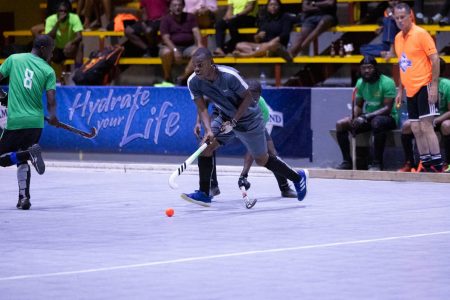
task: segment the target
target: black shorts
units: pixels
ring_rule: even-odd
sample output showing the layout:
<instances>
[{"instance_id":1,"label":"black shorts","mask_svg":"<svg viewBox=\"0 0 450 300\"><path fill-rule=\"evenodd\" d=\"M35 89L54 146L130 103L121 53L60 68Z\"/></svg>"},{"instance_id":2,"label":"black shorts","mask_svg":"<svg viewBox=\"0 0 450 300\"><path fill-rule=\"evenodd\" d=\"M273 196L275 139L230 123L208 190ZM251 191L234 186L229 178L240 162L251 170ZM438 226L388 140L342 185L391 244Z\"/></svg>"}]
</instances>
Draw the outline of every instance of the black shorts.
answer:
<instances>
[{"instance_id":1,"label":"black shorts","mask_svg":"<svg viewBox=\"0 0 450 300\"><path fill-rule=\"evenodd\" d=\"M428 85L423 87L412 97L407 97L407 104L408 116L409 120L413 121L417 121L424 117L433 116L439 115L439 106L438 108L439 103L431 104L428 101Z\"/></svg>"},{"instance_id":2,"label":"black shorts","mask_svg":"<svg viewBox=\"0 0 450 300\"><path fill-rule=\"evenodd\" d=\"M32 128L30 129L8 130L4 131L0 139L0 155L7 153L14 152L22 150L22 151L27 149L33 145L39 142L41 136L42 130L41 128Z\"/></svg>"}]
</instances>

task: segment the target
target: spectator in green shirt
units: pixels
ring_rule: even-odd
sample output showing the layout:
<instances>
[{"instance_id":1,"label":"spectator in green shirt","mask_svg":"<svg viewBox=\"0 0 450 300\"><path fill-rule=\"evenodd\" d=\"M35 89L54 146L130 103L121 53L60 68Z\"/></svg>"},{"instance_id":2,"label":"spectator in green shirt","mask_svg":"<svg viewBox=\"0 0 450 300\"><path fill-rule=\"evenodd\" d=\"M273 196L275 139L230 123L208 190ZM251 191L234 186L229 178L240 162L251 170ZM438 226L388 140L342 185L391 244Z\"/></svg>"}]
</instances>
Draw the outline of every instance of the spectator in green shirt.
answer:
<instances>
[{"instance_id":1,"label":"spectator in green shirt","mask_svg":"<svg viewBox=\"0 0 450 300\"><path fill-rule=\"evenodd\" d=\"M384 75L379 72L375 58L371 56L365 56L360 63L361 78L357 81L355 89L357 90L354 101L355 101L354 109L352 113L352 117L349 116L337 121L336 126L336 133L339 146L343 156L343 162L336 168L341 169L352 169L352 161L350 153L349 133L355 134L372 131L374 139L374 158L369 170L374 171L378 171L383 169L383 156L386 138L386 132L397 128L398 118L397 110L393 104L397 93L394 81L389 77Z\"/></svg>"},{"instance_id":2,"label":"spectator in green shirt","mask_svg":"<svg viewBox=\"0 0 450 300\"><path fill-rule=\"evenodd\" d=\"M67 59L75 59L76 66L80 66L82 63L82 50L80 46L82 39L83 26L79 17L76 13L71 13L71 4L67 1L62 1L58 7L57 13L49 16L45 22L45 33L47 34L55 40L55 49L53 55L52 61L56 63L62 63Z\"/></svg>"}]
</instances>

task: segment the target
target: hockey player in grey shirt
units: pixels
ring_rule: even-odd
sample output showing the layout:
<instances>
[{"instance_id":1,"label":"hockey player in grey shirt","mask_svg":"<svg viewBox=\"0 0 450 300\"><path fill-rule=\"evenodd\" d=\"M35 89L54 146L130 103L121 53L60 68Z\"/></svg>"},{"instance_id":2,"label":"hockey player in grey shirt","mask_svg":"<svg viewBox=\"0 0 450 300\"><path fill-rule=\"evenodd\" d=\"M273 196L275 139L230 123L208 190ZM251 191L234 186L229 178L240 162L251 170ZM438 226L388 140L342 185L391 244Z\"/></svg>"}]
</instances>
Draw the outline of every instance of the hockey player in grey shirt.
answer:
<instances>
[{"instance_id":1,"label":"hockey player in grey shirt","mask_svg":"<svg viewBox=\"0 0 450 300\"><path fill-rule=\"evenodd\" d=\"M234 68L223 66L218 66L214 64L211 52L206 48L200 48L193 54L194 72L188 79L188 86L191 96L195 103L205 131L203 141L209 140L211 143L198 158L200 182L200 189L190 194L182 194L182 198L190 202L204 206L210 206L212 198L209 194L210 188L210 181L213 167L212 156L213 151L234 137L238 138L252 155L258 165L263 166L275 173L285 177L293 182L298 196L298 200L302 201L306 196L307 188L308 170L303 169L296 171L277 157L268 154L265 132L265 123L262 117L261 111L257 105L253 105L254 101L246 83ZM205 100L206 96L219 109L219 115L211 123ZM246 203L246 208L251 208L255 203Z\"/></svg>"}]
</instances>

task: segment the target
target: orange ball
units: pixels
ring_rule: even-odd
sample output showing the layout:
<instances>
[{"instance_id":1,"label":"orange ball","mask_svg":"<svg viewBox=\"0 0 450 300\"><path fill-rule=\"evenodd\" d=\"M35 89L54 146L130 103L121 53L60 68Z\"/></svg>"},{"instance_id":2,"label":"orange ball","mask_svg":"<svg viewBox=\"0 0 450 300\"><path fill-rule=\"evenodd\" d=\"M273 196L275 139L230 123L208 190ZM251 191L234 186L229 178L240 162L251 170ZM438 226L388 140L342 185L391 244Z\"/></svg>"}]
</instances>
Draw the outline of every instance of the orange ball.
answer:
<instances>
[{"instance_id":1,"label":"orange ball","mask_svg":"<svg viewBox=\"0 0 450 300\"><path fill-rule=\"evenodd\" d=\"M170 208L167 208L165 212L168 217L172 217L174 214L174 209Z\"/></svg>"}]
</instances>

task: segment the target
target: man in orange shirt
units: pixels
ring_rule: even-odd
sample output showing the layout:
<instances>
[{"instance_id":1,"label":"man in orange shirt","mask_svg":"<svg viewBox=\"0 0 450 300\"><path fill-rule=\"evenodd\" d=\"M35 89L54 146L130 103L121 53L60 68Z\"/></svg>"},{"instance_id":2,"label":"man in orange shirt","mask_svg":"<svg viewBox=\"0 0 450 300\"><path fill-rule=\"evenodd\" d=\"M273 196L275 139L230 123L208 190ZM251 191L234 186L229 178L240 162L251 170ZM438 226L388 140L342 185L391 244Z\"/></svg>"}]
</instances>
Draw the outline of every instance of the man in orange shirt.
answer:
<instances>
[{"instance_id":1,"label":"man in orange shirt","mask_svg":"<svg viewBox=\"0 0 450 300\"><path fill-rule=\"evenodd\" d=\"M398 88L396 102L398 107L401 103L404 88L406 92L408 113L412 130L415 137L421 161L427 171L436 172L442 172L442 158L440 152L438 139L434 130L434 117L439 114L438 99L439 58L435 44L431 36L422 28L414 24L411 17L411 10L409 6L403 2L395 6L394 13L395 20L400 31L396 36L395 41L395 50L399 61L400 77L400 83Z\"/></svg>"}]
</instances>

